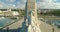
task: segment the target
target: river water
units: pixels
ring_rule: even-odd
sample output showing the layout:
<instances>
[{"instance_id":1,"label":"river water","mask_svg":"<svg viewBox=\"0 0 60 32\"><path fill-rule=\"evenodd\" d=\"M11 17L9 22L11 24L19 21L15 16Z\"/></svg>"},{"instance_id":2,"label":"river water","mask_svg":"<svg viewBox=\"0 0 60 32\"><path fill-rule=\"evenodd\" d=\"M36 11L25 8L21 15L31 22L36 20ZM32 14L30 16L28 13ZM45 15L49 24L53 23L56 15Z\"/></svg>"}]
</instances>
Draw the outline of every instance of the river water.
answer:
<instances>
[{"instance_id":1,"label":"river water","mask_svg":"<svg viewBox=\"0 0 60 32\"><path fill-rule=\"evenodd\" d=\"M15 21L15 20L7 18L1 17L0 18L0 28L5 26Z\"/></svg>"}]
</instances>

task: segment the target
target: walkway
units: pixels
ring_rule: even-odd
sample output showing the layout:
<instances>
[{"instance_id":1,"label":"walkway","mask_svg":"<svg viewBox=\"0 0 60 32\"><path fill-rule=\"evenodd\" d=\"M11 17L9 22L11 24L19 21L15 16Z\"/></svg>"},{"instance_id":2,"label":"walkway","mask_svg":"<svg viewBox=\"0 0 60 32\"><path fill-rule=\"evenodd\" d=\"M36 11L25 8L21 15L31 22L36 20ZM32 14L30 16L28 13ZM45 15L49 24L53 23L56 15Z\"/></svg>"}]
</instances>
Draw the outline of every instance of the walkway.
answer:
<instances>
[{"instance_id":1,"label":"walkway","mask_svg":"<svg viewBox=\"0 0 60 32\"><path fill-rule=\"evenodd\" d=\"M52 26L43 22L41 22L40 27L41 31L44 32L53 32L52 28L53 28ZM59 29L55 27L54 28L55 29L54 32L60 32L60 29Z\"/></svg>"},{"instance_id":2,"label":"walkway","mask_svg":"<svg viewBox=\"0 0 60 32\"><path fill-rule=\"evenodd\" d=\"M23 20L22 18L21 20L20 20L13 24L9 26L8 25L9 29L8 32L19 32L20 31ZM40 22L40 28L42 32L53 32L52 29L53 27L52 26L41 21L40 20L41 24ZM54 32L60 32L60 29L59 29L55 27L54 26L55 30ZM7 32L6 28L8 28L6 27L2 30L0 30L0 32Z\"/></svg>"}]
</instances>

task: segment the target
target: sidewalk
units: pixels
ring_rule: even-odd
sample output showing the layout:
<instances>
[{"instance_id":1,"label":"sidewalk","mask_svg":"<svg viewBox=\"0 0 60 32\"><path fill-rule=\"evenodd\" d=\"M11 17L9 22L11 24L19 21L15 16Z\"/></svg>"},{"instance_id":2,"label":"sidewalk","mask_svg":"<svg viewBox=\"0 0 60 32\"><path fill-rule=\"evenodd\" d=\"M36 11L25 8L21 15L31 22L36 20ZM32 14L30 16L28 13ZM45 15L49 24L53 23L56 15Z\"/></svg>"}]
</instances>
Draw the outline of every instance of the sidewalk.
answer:
<instances>
[{"instance_id":1,"label":"sidewalk","mask_svg":"<svg viewBox=\"0 0 60 32\"><path fill-rule=\"evenodd\" d=\"M44 32L53 32L53 29L52 31L53 27L52 26L43 22L41 22L40 27L41 31ZM60 32L60 29L59 29L55 27L54 28L54 32Z\"/></svg>"}]
</instances>

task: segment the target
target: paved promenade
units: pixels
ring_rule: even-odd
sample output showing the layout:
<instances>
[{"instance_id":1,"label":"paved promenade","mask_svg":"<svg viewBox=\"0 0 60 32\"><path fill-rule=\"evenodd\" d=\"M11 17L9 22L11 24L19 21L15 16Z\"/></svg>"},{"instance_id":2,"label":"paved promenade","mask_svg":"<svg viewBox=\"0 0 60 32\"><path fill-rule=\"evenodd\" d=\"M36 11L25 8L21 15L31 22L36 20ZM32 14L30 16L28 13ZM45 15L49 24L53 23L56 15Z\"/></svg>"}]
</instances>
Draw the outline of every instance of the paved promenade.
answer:
<instances>
[{"instance_id":1,"label":"paved promenade","mask_svg":"<svg viewBox=\"0 0 60 32\"><path fill-rule=\"evenodd\" d=\"M44 32L53 32L53 27L50 25L43 22L41 22L40 27L41 31ZM60 32L60 28L59 30L57 27L54 27L54 32Z\"/></svg>"},{"instance_id":2,"label":"paved promenade","mask_svg":"<svg viewBox=\"0 0 60 32\"><path fill-rule=\"evenodd\" d=\"M53 32L52 28L53 30L53 27L52 26L41 21L38 22L42 22L40 24L40 28L42 32ZM8 26L10 30L8 30L12 32L13 31L19 31L21 30L17 28L20 28L22 25L23 19L20 20L13 24L9 26ZM54 28L54 32L60 32L60 29L59 29L55 27ZM4 28L5 29L8 27ZM12 31L12 29L13 29L13 30ZM3 31L3 30L2 29L2 31Z\"/></svg>"}]
</instances>

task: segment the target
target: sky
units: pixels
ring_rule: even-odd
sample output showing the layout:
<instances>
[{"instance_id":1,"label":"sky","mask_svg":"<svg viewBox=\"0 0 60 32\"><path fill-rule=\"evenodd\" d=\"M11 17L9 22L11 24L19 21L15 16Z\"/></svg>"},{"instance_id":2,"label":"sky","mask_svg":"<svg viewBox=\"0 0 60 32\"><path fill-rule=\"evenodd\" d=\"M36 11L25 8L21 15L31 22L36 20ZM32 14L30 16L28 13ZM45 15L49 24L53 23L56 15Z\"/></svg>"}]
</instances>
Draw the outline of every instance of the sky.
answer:
<instances>
[{"instance_id":1,"label":"sky","mask_svg":"<svg viewBox=\"0 0 60 32\"><path fill-rule=\"evenodd\" d=\"M0 0L0 9L9 8L14 8L12 9L17 8L24 9L25 7L26 0ZM42 9L60 9L60 0L36 0L37 8Z\"/></svg>"}]
</instances>

